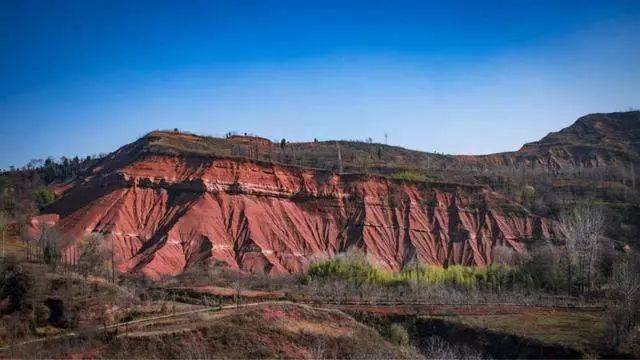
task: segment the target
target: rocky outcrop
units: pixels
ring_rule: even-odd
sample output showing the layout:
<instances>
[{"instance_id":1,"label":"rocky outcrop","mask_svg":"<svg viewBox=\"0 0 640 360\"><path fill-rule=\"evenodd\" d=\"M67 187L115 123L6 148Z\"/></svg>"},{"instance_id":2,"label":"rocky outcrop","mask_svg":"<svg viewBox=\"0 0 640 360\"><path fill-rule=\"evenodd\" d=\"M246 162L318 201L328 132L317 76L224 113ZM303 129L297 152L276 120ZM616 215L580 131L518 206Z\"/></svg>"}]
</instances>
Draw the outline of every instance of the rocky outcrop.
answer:
<instances>
[{"instance_id":1,"label":"rocky outcrop","mask_svg":"<svg viewBox=\"0 0 640 360\"><path fill-rule=\"evenodd\" d=\"M507 246L520 252L528 242L556 235L550 221L535 216L486 187L459 184L410 182L369 175L340 175L332 172L249 161L240 159L155 154L142 151L139 144L133 143L108 157L87 177L69 190L46 211L60 216L58 227L61 232L76 239L93 232L105 234L104 241L113 246L120 272L140 272L152 278L176 274L204 262L215 261L242 270L277 274L300 271L316 259L327 258L354 248L364 251L372 261L387 269L398 270L415 259L432 264L486 265L492 262L492 251L497 246Z\"/></svg>"}]
</instances>

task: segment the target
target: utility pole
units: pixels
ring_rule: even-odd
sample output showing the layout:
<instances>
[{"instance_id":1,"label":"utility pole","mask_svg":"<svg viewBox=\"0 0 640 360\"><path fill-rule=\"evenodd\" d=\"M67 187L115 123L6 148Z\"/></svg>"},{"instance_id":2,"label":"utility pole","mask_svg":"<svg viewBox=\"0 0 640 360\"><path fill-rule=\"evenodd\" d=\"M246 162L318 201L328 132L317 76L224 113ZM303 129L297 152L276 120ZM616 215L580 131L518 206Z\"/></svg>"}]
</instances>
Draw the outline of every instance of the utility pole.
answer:
<instances>
[{"instance_id":1,"label":"utility pole","mask_svg":"<svg viewBox=\"0 0 640 360\"><path fill-rule=\"evenodd\" d=\"M338 162L339 170L339 174L342 174L343 172L343 166L342 162L341 149L339 145L338 141L335 142L336 146L338 155Z\"/></svg>"},{"instance_id":2,"label":"utility pole","mask_svg":"<svg viewBox=\"0 0 640 360\"><path fill-rule=\"evenodd\" d=\"M385 141L385 145L388 145L388 133L385 133L384 135Z\"/></svg>"}]
</instances>

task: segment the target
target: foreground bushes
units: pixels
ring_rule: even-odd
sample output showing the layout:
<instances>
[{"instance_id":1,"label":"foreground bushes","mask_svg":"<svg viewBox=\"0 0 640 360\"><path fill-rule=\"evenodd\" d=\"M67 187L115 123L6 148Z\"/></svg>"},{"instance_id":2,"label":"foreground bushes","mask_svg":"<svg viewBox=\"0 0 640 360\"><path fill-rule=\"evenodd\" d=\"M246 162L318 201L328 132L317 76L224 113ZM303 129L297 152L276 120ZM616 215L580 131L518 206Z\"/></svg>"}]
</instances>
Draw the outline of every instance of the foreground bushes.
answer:
<instances>
[{"instance_id":1,"label":"foreground bushes","mask_svg":"<svg viewBox=\"0 0 640 360\"><path fill-rule=\"evenodd\" d=\"M351 255L335 258L331 260L314 264L309 269L304 282L343 280L358 286L368 284L388 286L437 285L452 286L458 288L471 290L478 289L489 289L494 290L518 288L531 288L534 284L531 276L521 267L498 265L483 267L473 267L456 265L445 268L436 266L412 265L398 273L381 269L368 263L364 257Z\"/></svg>"},{"instance_id":2,"label":"foreground bushes","mask_svg":"<svg viewBox=\"0 0 640 360\"><path fill-rule=\"evenodd\" d=\"M30 275L13 259L4 259L2 264L0 266L0 299L8 299L8 304L2 310L7 313L10 313L14 311L23 310L24 306L29 306L27 297L29 289L33 281Z\"/></svg>"}]
</instances>

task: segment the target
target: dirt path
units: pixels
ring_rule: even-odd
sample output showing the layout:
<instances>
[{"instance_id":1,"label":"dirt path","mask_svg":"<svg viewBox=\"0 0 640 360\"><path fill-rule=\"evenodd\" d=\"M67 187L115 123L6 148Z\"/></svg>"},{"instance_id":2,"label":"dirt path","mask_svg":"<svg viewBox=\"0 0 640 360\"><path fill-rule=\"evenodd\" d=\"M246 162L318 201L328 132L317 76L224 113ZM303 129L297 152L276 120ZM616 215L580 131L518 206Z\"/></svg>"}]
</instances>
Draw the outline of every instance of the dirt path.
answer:
<instances>
[{"instance_id":1,"label":"dirt path","mask_svg":"<svg viewBox=\"0 0 640 360\"><path fill-rule=\"evenodd\" d=\"M293 304L289 301L264 301L266 302L261 302L227 305L214 307L210 307L171 314L140 319L108 325L106 327L100 326L92 329L97 332L100 331L118 329L124 327L125 329L129 326L149 322L180 317L195 314L209 312L215 312L229 309L244 308L264 305ZM27 345L39 343L47 341L68 338L72 338L78 336L79 334L75 332L70 332L65 334L29 340L13 345L14 349L20 347ZM0 347L0 351L10 350L12 346Z\"/></svg>"}]
</instances>

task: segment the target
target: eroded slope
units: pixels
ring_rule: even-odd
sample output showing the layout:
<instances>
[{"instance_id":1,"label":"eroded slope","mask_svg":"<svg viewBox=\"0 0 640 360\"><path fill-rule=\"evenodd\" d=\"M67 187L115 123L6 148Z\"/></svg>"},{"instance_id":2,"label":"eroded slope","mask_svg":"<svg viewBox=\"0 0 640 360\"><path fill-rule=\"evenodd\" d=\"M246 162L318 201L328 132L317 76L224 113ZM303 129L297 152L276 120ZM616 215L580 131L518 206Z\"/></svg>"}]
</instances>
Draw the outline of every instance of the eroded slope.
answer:
<instances>
[{"instance_id":1,"label":"eroded slope","mask_svg":"<svg viewBox=\"0 0 640 360\"><path fill-rule=\"evenodd\" d=\"M373 261L388 269L398 270L415 259L432 264L456 264L483 265L492 262L492 249L504 245L520 251L527 242L539 238L551 238L554 233L548 221L538 218L485 187L458 184L407 182L369 175L341 175L331 172L236 159L205 156L181 156L135 151L142 146L134 143L119 150L94 169L93 174L77 184L46 210L60 215L59 230L76 240L92 232L102 233L109 244L113 243L120 272L141 272L152 278L177 274L192 266L207 261L223 262L234 268L275 274L300 271L315 259L329 257L352 248L364 250Z\"/></svg>"}]
</instances>

